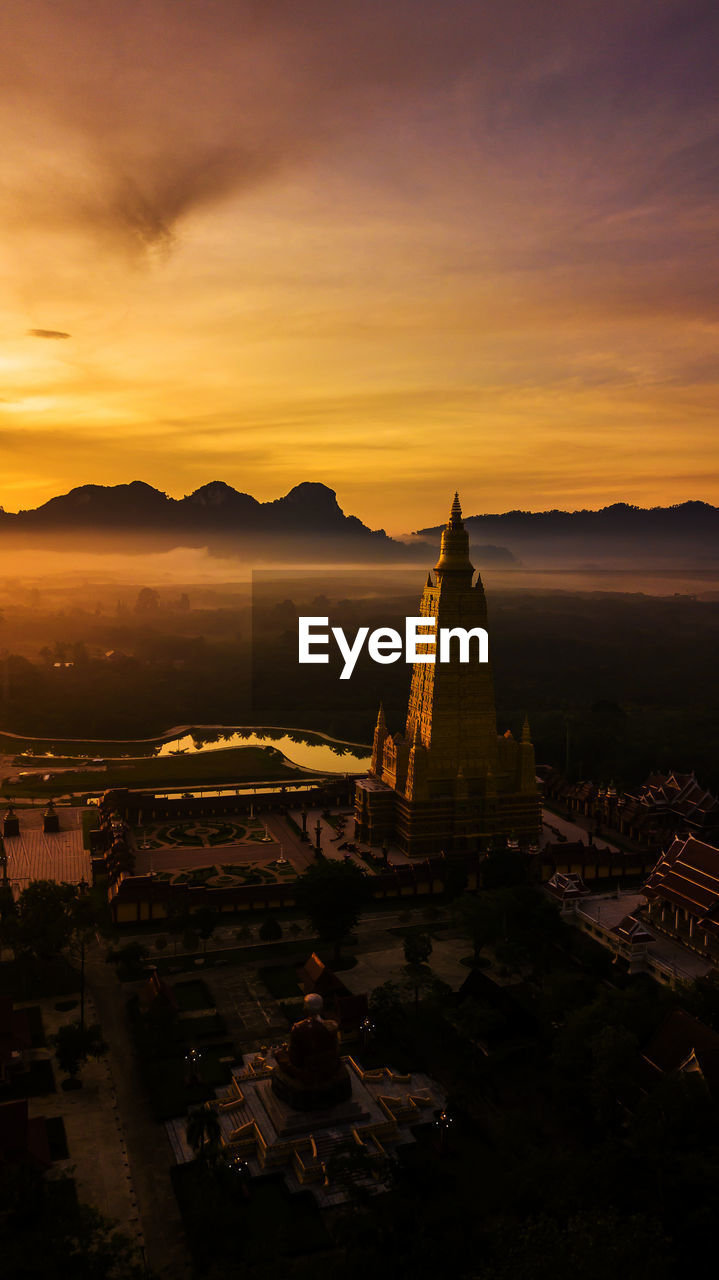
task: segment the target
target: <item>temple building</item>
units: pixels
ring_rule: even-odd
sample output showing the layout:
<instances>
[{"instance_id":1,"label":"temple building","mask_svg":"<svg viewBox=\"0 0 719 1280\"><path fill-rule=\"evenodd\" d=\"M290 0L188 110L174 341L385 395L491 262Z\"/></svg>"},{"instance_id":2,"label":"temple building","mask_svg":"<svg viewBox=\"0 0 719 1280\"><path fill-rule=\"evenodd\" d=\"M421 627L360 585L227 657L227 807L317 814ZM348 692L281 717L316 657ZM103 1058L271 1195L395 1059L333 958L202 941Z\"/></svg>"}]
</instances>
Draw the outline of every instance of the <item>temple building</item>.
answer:
<instances>
[{"instance_id":1,"label":"temple building","mask_svg":"<svg viewBox=\"0 0 719 1280\"><path fill-rule=\"evenodd\" d=\"M719 958L719 849L690 836L676 836L670 847L660 858L642 889L648 903L644 913L651 926L669 934L685 945L715 961Z\"/></svg>"},{"instance_id":2,"label":"temple building","mask_svg":"<svg viewBox=\"0 0 719 1280\"><path fill-rule=\"evenodd\" d=\"M498 841L513 839L525 847L538 841L540 828L540 800L536 782L534 752L526 719L519 742L509 733L498 737L491 665L470 653L470 661L461 661L460 644L456 639L450 642L450 661L414 663L405 732L391 735L380 706L375 732L369 775L355 783L355 820L357 837L374 845L395 844L411 857L487 849ZM421 616L435 619L436 635L442 628L487 629L487 609L482 581L469 560L469 537L463 523L459 497L455 494L448 525L443 532L439 560L428 576L419 611ZM432 653L429 645L418 645L418 652Z\"/></svg>"}]
</instances>

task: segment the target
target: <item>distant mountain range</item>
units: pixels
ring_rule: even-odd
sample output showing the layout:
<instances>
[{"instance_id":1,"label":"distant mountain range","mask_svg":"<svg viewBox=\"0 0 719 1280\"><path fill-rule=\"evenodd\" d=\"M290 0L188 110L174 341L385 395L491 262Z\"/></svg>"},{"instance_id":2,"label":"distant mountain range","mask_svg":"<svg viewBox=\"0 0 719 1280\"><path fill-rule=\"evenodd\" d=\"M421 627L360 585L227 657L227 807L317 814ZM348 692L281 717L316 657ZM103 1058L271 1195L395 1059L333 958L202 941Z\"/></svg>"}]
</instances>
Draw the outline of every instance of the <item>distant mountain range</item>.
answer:
<instances>
[{"instance_id":1,"label":"distant mountain range","mask_svg":"<svg viewBox=\"0 0 719 1280\"><path fill-rule=\"evenodd\" d=\"M84 485L53 498L37 508L12 514L0 509L0 546L82 547L93 550L124 550L134 553L178 547L207 547L213 555L245 555L296 562L309 560L425 563L434 556L435 547L420 540L401 541L389 537L384 530L371 530L357 518L342 512L333 490L320 483L302 482L278 500L263 503L221 481L210 482L182 499L174 499L142 481L112 486ZM483 547L484 563L511 564L514 558L502 548Z\"/></svg>"},{"instance_id":2,"label":"distant mountain range","mask_svg":"<svg viewBox=\"0 0 719 1280\"><path fill-rule=\"evenodd\" d=\"M719 509L702 501L688 501L681 504L665 507L643 508L620 502L597 510L528 512L519 510L500 514L481 514L463 517L472 543L485 540L498 541L525 565L557 561L567 565L590 561L664 562L671 561L697 566L702 563L715 565L719 560ZM420 529L414 536L424 541L437 541L442 525Z\"/></svg>"},{"instance_id":3,"label":"distant mountain range","mask_svg":"<svg viewBox=\"0 0 719 1280\"><path fill-rule=\"evenodd\" d=\"M12 514L0 509L0 544L5 548L23 546L121 550L135 553L179 547L206 547L215 555L240 555L286 561L432 563L443 525L424 528L402 541L343 512L332 489L320 483L302 482L276 501L262 502L220 481L208 483L182 499L174 499L142 481L112 486L82 485L33 509ZM645 509L620 503L597 510L529 512L519 511L465 517L475 564L481 567L622 562L716 564L719 560L719 509L702 502L687 502L676 506Z\"/></svg>"}]
</instances>

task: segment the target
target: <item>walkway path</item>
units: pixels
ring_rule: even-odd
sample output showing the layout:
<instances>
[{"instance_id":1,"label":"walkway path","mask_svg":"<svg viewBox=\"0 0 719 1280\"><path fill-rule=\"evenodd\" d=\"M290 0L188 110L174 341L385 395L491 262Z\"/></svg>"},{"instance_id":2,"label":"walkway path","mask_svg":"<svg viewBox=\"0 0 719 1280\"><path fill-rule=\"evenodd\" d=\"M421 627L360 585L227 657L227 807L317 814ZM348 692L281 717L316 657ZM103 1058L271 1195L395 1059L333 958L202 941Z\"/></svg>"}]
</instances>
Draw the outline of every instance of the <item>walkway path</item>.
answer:
<instances>
[{"instance_id":1,"label":"walkway path","mask_svg":"<svg viewBox=\"0 0 719 1280\"><path fill-rule=\"evenodd\" d=\"M125 1003L128 993L118 982L114 967L107 965L99 947L92 947L86 963L87 981L109 1051L109 1059L127 1150L131 1177L135 1188L150 1269L159 1277L175 1280L189 1280L190 1266L180 1213L170 1179L170 1168L173 1161L164 1128L154 1121L140 1080L126 1016Z\"/></svg>"}]
</instances>

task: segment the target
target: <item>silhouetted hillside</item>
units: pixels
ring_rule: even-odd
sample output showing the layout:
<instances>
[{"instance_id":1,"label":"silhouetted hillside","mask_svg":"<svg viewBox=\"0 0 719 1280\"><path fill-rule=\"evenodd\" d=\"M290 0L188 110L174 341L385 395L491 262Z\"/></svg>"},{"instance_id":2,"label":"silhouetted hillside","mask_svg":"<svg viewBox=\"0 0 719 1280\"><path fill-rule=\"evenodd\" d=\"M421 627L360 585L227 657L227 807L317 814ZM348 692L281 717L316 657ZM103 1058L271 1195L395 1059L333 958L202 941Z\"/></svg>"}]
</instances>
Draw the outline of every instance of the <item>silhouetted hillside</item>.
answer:
<instances>
[{"instance_id":1,"label":"silhouetted hillside","mask_svg":"<svg viewBox=\"0 0 719 1280\"><path fill-rule=\"evenodd\" d=\"M719 560L719 509L703 502L689 501L675 506L644 509L621 502L598 510L528 512L514 511L501 514L481 514L463 517L472 541L497 540L525 563L555 560L565 564L591 560L670 560L695 563L712 563ZM415 536L435 542L440 538L441 526L420 529Z\"/></svg>"},{"instance_id":2,"label":"silhouetted hillside","mask_svg":"<svg viewBox=\"0 0 719 1280\"><path fill-rule=\"evenodd\" d=\"M287 495L264 504L218 480L205 485L179 501L141 481L114 486L84 485L53 498L36 509L13 514L0 510L0 535L3 545L85 547L140 552L178 547L207 547L215 554L248 556L298 562L304 560L429 562L435 549L421 540L408 544L391 538L382 530L371 530L356 517L344 514L333 490L322 484L307 482L296 485ZM483 563L512 564L514 558L502 548L485 547Z\"/></svg>"}]
</instances>

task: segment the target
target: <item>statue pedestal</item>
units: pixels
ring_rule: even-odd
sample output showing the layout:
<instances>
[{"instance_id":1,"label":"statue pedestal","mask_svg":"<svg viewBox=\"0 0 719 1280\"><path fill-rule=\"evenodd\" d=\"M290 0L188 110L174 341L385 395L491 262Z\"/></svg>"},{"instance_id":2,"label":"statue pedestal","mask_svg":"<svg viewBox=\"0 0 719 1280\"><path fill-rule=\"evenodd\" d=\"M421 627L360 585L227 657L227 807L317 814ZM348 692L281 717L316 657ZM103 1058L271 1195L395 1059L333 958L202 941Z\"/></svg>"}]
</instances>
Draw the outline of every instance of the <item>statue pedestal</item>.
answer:
<instances>
[{"instance_id":1,"label":"statue pedestal","mask_svg":"<svg viewBox=\"0 0 719 1280\"><path fill-rule=\"evenodd\" d=\"M257 1086L257 1092L278 1139L298 1137L327 1129L347 1126L348 1131L357 1124L366 1123L370 1118L370 1113L365 1106L359 1089L360 1098L353 1096L352 1081L348 1073L349 1091L343 1100L334 1104L326 1104L315 1109L298 1109L280 1096L274 1088L275 1071L271 1083L266 1081Z\"/></svg>"},{"instance_id":2,"label":"statue pedestal","mask_svg":"<svg viewBox=\"0 0 719 1280\"><path fill-rule=\"evenodd\" d=\"M281 1065L276 1065L272 1073L271 1084L273 1095L291 1108L304 1113L317 1111L322 1112L347 1101L352 1096L352 1084L349 1073L345 1065L341 1063L337 1071L320 1085L305 1082L284 1070Z\"/></svg>"}]
</instances>

